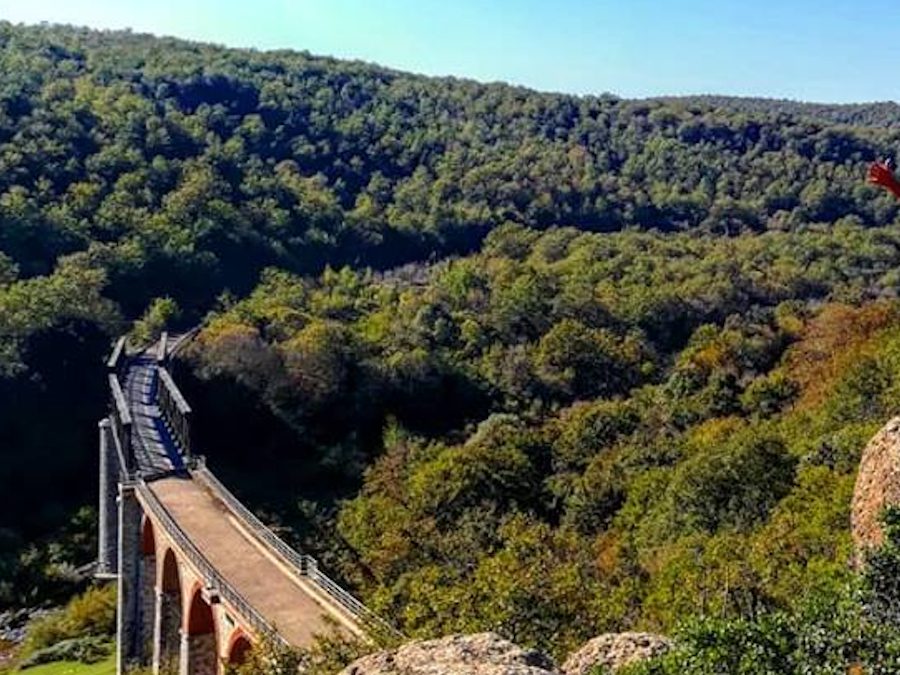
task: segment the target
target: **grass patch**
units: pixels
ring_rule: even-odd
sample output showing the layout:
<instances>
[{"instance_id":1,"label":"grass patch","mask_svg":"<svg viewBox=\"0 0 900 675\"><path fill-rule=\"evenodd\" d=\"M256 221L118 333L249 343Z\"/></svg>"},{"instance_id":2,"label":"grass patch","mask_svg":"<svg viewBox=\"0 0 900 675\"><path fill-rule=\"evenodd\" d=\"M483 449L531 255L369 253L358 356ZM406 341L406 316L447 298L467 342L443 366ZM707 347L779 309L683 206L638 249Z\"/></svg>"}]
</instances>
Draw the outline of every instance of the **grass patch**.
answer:
<instances>
[{"instance_id":1,"label":"grass patch","mask_svg":"<svg viewBox=\"0 0 900 675\"><path fill-rule=\"evenodd\" d=\"M23 671L16 670L11 673L25 673L28 675L115 675L116 670L115 655L113 654L104 661L92 664L85 664L78 662L63 661L36 666Z\"/></svg>"}]
</instances>

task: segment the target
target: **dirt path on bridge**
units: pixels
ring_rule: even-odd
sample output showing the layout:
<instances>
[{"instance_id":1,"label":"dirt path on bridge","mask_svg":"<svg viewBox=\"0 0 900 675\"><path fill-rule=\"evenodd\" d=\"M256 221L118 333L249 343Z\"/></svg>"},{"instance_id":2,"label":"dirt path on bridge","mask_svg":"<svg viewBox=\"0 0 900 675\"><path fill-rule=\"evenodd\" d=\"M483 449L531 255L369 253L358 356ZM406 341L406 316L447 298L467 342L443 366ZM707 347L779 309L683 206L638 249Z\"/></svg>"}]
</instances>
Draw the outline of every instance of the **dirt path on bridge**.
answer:
<instances>
[{"instance_id":1,"label":"dirt path on bridge","mask_svg":"<svg viewBox=\"0 0 900 675\"><path fill-rule=\"evenodd\" d=\"M255 539L238 526L229 510L200 485L190 479L168 478L150 483L150 488L191 540L220 574L294 646L310 646L314 635L334 631L334 626L324 620L323 615L335 615L322 606L305 586L305 582L293 575L268 554Z\"/></svg>"}]
</instances>

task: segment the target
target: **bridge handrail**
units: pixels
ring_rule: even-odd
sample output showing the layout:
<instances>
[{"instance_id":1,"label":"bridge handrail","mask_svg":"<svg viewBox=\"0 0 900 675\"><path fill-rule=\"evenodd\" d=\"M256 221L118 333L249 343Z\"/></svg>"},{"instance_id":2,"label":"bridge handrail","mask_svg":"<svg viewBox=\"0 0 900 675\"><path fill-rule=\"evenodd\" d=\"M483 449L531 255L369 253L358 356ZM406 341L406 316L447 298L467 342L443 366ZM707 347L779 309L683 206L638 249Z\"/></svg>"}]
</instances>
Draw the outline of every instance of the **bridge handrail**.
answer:
<instances>
[{"instance_id":1,"label":"bridge handrail","mask_svg":"<svg viewBox=\"0 0 900 675\"><path fill-rule=\"evenodd\" d=\"M319 569L317 560L312 555L300 553L281 539L231 493L206 466L201 457L191 472L193 477L198 478L236 515L248 526L252 533L294 567L297 573L309 579L359 621L365 624L376 625L390 632L399 635L396 629L376 614Z\"/></svg>"},{"instance_id":2,"label":"bridge handrail","mask_svg":"<svg viewBox=\"0 0 900 675\"><path fill-rule=\"evenodd\" d=\"M313 581L334 600L340 604L356 618L363 623L377 626L400 637L400 633L396 629L344 589L336 582L327 575L319 570L317 561L312 556L306 555L307 561L308 578Z\"/></svg>"},{"instance_id":3,"label":"bridge handrail","mask_svg":"<svg viewBox=\"0 0 900 675\"><path fill-rule=\"evenodd\" d=\"M261 634L274 636L286 644L286 640L278 634L277 630L232 586L220 575L176 522L146 483L142 480L137 480L136 487L145 503L166 532L181 549L185 556L192 562L203 577L207 587L219 593L226 602L252 625L253 629Z\"/></svg>"},{"instance_id":4,"label":"bridge handrail","mask_svg":"<svg viewBox=\"0 0 900 675\"><path fill-rule=\"evenodd\" d=\"M110 356L107 361L107 368L111 371L117 372L120 368L121 364L120 362L125 352L127 337L122 335L117 341Z\"/></svg>"},{"instance_id":5,"label":"bridge handrail","mask_svg":"<svg viewBox=\"0 0 900 675\"><path fill-rule=\"evenodd\" d=\"M167 369L163 367L158 367L159 385L156 391L157 402L164 418L178 442L184 455L188 456L192 455L190 432L189 417L192 411L189 405L175 383Z\"/></svg>"},{"instance_id":6,"label":"bridge handrail","mask_svg":"<svg viewBox=\"0 0 900 675\"><path fill-rule=\"evenodd\" d=\"M109 416L112 428L116 450L118 454L121 470L126 473L130 472L133 468L132 428L133 422L129 406L118 377L115 373L111 372L108 375L108 382L112 398L112 408Z\"/></svg>"},{"instance_id":7,"label":"bridge handrail","mask_svg":"<svg viewBox=\"0 0 900 675\"><path fill-rule=\"evenodd\" d=\"M246 524L252 532L291 563L299 573L306 576L307 556L298 552L281 539L231 493L206 466L203 459L199 458L191 473L193 477L198 478Z\"/></svg>"},{"instance_id":8,"label":"bridge handrail","mask_svg":"<svg viewBox=\"0 0 900 675\"><path fill-rule=\"evenodd\" d=\"M108 377L110 388L112 394L116 414L119 416L121 423L125 425L132 424L132 419L130 410L125 396L118 378L115 374L110 374Z\"/></svg>"},{"instance_id":9,"label":"bridge handrail","mask_svg":"<svg viewBox=\"0 0 900 675\"><path fill-rule=\"evenodd\" d=\"M168 371L164 369L160 369L159 374L161 380L164 386L168 391L172 398L178 412L182 414L191 414L191 408L175 383Z\"/></svg>"},{"instance_id":10,"label":"bridge handrail","mask_svg":"<svg viewBox=\"0 0 900 675\"><path fill-rule=\"evenodd\" d=\"M168 356L174 356L190 341L200 332L201 328L200 326L195 326L186 332L178 336L174 341L170 341L170 346L168 349Z\"/></svg>"}]
</instances>

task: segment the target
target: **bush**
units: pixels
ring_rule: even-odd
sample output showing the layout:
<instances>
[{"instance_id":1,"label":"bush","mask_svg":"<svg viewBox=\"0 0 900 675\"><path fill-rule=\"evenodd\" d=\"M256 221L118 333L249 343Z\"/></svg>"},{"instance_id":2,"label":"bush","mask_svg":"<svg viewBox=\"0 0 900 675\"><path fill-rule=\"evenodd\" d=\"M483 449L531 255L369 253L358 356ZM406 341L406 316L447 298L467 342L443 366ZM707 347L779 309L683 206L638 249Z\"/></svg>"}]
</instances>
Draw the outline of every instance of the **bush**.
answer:
<instances>
[{"instance_id":1,"label":"bush","mask_svg":"<svg viewBox=\"0 0 900 675\"><path fill-rule=\"evenodd\" d=\"M62 609L34 621L29 625L26 637L20 651L20 656L27 661L33 656L66 641L84 638L108 638L115 634L116 590L113 585L93 588L74 598Z\"/></svg>"},{"instance_id":2,"label":"bush","mask_svg":"<svg viewBox=\"0 0 900 675\"><path fill-rule=\"evenodd\" d=\"M156 341L169 324L179 318L180 310L177 303L170 297L154 298L147 308L143 316L134 322L131 337L135 344L148 344Z\"/></svg>"},{"instance_id":3,"label":"bush","mask_svg":"<svg viewBox=\"0 0 900 675\"><path fill-rule=\"evenodd\" d=\"M61 661L77 661L87 664L96 663L106 658L112 652L112 644L107 638L99 636L88 636L88 637L65 639L51 646L37 650L27 658L20 661L18 668L22 670L46 663Z\"/></svg>"}]
</instances>

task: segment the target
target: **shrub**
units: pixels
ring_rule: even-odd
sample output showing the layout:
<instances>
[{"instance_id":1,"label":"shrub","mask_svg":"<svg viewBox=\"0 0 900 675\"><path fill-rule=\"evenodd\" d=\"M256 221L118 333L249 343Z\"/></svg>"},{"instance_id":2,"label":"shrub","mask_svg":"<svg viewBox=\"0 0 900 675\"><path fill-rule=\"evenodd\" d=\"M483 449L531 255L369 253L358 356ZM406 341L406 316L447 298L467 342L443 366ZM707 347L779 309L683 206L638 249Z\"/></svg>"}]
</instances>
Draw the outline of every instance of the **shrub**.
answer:
<instances>
[{"instance_id":1,"label":"shrub","mask_svg":"<svg viewBox=\"0 0 900 675\"><path fill-rule=\"evenodd\" d=\"M77 661L88 664L99 662L104 659L111 653L112 644L107 638L99 636L90 636L86 637L66 639L58 642L51 646L39 649L18 664L18 668L22 670L45 663L60 661Z\"/></svg>"},{"instance_id":2,"label":"shrub","mask_svg":"<svg viewBox=\"0 0 900 675\"><path fill-rule=\"evenodd\" d=\"M27 661L34 655L65 641L83 638L108 638L115 633L116 587L111 586L89 588L85 593L72 599L64 608L34 621L30 624L19 655Z\"/></svg>"}]
</instances>

